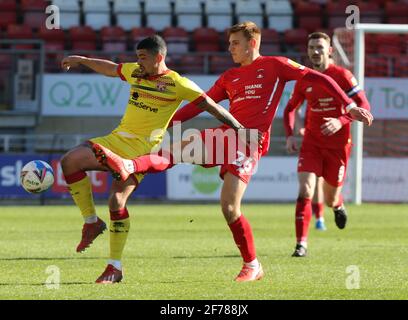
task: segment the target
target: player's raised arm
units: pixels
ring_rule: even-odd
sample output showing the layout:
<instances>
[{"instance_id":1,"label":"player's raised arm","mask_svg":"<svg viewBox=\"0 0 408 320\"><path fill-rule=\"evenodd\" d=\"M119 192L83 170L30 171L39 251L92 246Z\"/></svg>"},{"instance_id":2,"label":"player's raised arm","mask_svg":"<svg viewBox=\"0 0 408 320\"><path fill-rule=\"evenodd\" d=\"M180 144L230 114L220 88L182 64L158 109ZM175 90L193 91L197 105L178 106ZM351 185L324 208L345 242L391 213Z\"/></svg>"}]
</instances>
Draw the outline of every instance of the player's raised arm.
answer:
<instances>
[{"instance_id":1,"label":"player's raised arm","mask_svg":"<svg viewBox=\"0 0 408 320\"><path fill-rule=\"evenodd\" d=\"M70 56L64 58L61 63L62 68L67 71L72 67L78 67L79 65L83 65L89 68L98 73L102 74L106 76L115 77L119 77L117 70L118 64L108 60L92 58L88 58L83 56L74 55Z\"/></svg>"}]
</instances>

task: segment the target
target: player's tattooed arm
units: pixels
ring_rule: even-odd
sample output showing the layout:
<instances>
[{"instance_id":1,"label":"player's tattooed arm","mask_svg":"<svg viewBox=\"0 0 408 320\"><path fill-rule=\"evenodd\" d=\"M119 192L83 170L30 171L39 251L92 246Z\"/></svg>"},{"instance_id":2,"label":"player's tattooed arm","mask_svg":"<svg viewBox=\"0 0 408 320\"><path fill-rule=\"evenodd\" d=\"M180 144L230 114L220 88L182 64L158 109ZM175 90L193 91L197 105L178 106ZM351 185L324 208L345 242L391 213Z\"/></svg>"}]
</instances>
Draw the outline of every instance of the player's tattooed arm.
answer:
<instances>
[{"instance_id":1,"label":"player's tattooed arm","mask_svg":"<svg viewBox=\"0 0 408 320\"><path fill-rule=\"evenodd\" d=\"M89 68L98 73L102 74L106 76L114 77L118 77L117 68L118 64L108 60L92 58L88 58L83 56L74 55L70 56L64 58L61 63L62 68L67 71L72 67L78 67L79 65L83 65Z\"/></svg>"}]
</instances>

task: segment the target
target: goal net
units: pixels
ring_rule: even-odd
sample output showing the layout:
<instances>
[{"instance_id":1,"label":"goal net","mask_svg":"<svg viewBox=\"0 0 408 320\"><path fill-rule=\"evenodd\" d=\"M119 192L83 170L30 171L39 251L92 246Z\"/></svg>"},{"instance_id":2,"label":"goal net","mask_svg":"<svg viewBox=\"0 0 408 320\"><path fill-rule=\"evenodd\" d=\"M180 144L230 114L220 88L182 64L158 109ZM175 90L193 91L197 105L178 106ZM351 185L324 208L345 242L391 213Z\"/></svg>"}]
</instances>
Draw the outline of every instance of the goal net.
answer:
<instances>
[{"instance_id":1,"label":"goal net","mask_svg":"<svg viewBox=\"0 0 408 320\"><path fill-rule=\"evenodd\" d=\"M364 127L358 122L353 123L353 152L349 165L347 181L344 189L345 197L357 204L365 201L384 202L408 202L408 94L406 88L408 88L408 25L372 24L357 24L354 29L338 28L334 30L332 43L333 47L333 59L335 63L352 71L365 92L370 102L375 121L371 127Z\"/></svg>"}]
</instances>

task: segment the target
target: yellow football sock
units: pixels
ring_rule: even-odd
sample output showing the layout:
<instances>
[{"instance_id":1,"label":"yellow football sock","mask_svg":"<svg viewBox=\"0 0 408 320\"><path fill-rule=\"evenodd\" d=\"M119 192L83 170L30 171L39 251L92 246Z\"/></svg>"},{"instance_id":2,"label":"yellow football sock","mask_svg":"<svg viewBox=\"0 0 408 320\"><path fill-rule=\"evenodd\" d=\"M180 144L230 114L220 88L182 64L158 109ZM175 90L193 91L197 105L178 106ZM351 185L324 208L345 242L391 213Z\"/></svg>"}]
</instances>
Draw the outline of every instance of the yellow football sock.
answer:
<instances>
[{"instance_id":1,"label":"yellow football sock","mask_svg":"<svg viewBox=\"0 0 408 320\"><path fill-rule=\"evenodd\" d=\"M130 227L130 218L126 218L121 220L110 220L110 259L115 260L121 260L122 255L127 238Z\"/></svg>"},{"instance_id":2,"label":"yellow football sock","mask_svg":"<svg viewBox=\"0 0 408 320\"><path fill-rule=\"evenodd\" d=\"M75 203L79 208L83 217L86 218L90 216L95 215L95 207L93 199L92 188L91 182L89 177L85 176L82 180L69 184L68 183L68 188Z\"/></svg>"}]
</instances>

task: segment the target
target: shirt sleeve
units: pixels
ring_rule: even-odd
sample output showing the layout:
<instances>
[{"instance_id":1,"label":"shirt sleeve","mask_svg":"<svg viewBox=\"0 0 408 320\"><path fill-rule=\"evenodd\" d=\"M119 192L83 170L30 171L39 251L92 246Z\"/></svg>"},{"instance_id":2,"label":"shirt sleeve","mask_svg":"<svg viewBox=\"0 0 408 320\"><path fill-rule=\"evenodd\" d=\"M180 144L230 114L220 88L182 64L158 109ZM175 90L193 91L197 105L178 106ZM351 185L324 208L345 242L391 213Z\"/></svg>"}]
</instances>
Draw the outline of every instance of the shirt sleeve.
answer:
<instances>
[{"instance_id":1,"label":"shirt sleeve","mask_svg":"<svg viewBox=\"0 0 408 320\"><path fill-rule=\"evenodd\" d=\"M305 99L305 97L301 89L301 86L300 81L297 81L293 92L285 108L283 120L286 137L293 135L295 124L296 109L302 104Z\"/></svg>"},{"instance_id":2,"label":"shirt sleeve","mask_svg":"<svg viewBox=\"0 0 408 320\"><path fill-rule=\"evenodd\" d=\"M308 71L310 69L288 58L284 57L275 57L275 67L277 71L279 78L286 80L284 81L298 80L302 78Z\"/></svg>"},{"instance_id":3,"label":"shirt sleeve","mask_svg":"<svg viewBox=\"0 0 408 320\"><path fill-rule=\"evenodd\" d=\"M179 81L177 83L177 93L178 97L182 100L186 100L196 105L203 101L206 96L206 95L203 91L199 86L189 79L184 77L180 77Z\"/></svg>"},{"instance_id":4,"label":"shirt sleeve","mask_svg":"<svg viewBox=\"0 0 408 320\"><path fill-rule=\"evenodd\" d=\"M123 81L130 82L131 78L133 73L139 69L140 67L138 63L120 63L117 68L117 72L119 76Z\"/></svg>"},{"instance_id":5,"label":"shirt sleeve","mask_svg":"<svg viewBox=\"0 0 408 320\"><path fill-rule=\"evenodd\" d=\"M224 75L221 75L217 80L213 86L207 91L207 95L211 98L217 103L223 100L228 99L228 96L227 91L225 86Z\"/></svg>"}]
</instances>

